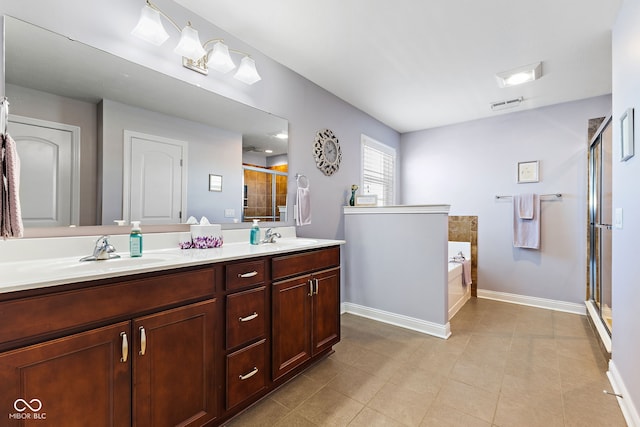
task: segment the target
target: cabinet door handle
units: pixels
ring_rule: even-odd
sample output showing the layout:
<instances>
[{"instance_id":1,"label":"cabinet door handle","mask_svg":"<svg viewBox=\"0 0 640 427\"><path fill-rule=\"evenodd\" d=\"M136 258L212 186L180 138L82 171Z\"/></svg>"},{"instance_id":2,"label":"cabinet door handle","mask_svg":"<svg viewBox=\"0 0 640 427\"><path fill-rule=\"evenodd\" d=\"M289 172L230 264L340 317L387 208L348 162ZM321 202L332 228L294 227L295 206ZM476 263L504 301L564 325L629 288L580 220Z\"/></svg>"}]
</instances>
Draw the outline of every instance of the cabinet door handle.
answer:
<instances>
[{"instance_id":1,"label":"cabinet door handle","mask_svg":"<svg viewBox=\"0 0 640 427\"><path fill-rule=\"evenodd\" d=\"M239 274L238 275L239 278L247 278L254 277L258 275L258 272L256 271L252 271L250 272Z\"/></svg>"},{"instance_id":2,"label":"cabinet door handle","mask_svg":"<svg viewBox=\"0 0 640 427\"><path fill-rule=\"evenodd\" d=\"M316 279L314 279L315 285L315 290L314 294L316 295L318 294L319 286L319 281L316 277Z\"/></svg>"},{"instance_id":3,"label":"cabinet door handle","mask_svg":"<svg viewBox=\"0 0 640 427\"><path fill-rule=\"evenodd\" d=\"M145 355L147 342L146 341L146 332L144 327L140 325L139 329L140 333L140 341L141 347L139 353L140 357Z\"/></svg>"},{"instance_id":4,"label":"cabinet door handle","mask_svg":"<svg viewBox=\"0 0 640 427\"><path fill-rule=\"evenodd\" d=\"M250 321L258 317L258 313L256 312L253 313L253 314L246 317L239 317L239 321L241 322L245 322Z\"/></svg>"},{"instance_id":5,"label":"cabinet door handle","mask_svg":"<svg viewBox=\"0 0 640 427\"><path fill-rule=\"evenodd\" d=\"M312 297L314 292L313 287L313 282L310 278L308 281L309 285L309 292L308 296Z\"/></svg>"},{"instance_id":6,"label":"cabinet door handle","mask_svg":"<svg viewBox=\"0 0 640 427\"><path fill-rule=\"evenodd\" d=\"M128 341L126 332L121 332L120 335L122 339L121 350L121 357L120 362L125 363L127 362L128 356Z\"/></svg>"},{"instance_id":7,"label":"cabinet door handle","mask_svg":"<svg viewBox=\"0 0 640 427\"><path fill-rule=\"evenodd\" d=\"M254 366L253 370L245 375L239 375L239 379L241 380L245 380L253 376L258 372L258 368Z\"/></svg>"}]
</instances>

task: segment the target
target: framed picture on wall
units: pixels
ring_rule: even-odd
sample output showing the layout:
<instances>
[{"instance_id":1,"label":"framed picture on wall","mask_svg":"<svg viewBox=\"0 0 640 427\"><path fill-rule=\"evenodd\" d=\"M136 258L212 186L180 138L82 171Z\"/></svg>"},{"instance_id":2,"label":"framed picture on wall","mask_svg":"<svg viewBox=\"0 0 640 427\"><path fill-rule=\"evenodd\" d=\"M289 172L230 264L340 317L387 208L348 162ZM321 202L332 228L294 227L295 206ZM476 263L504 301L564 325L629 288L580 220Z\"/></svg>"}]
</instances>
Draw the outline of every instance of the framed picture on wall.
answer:
<instances>
[{"instance_id":1,"label":"framed picture on wall","mask_svg":"<svg viewBox=\"0 0 640 427\"><path fill-rule=\"evenodd\" d=\"M634 156L634 108L628 108L625 112L620 118L621 138L620 140L621 144L621 161L625 161L629 159Z\"/></svg>"},{"instance_id":2,"label":"framed picture on wall","mask_svg":"<svg viewBox=\"0 0 640 427\"><path fill-rule=\"evenodd\" d=\"M222 177L221 175L209 174L209 191L220 192L222 191Z\"/></svg>"},{"instance_id":3,"label":"framed picture on wall","mask_svg":"<svg viewBox=\"0 0 640 427\"><path fill-rule=\"evenodd\" d=\"M517 175L517 183L534 183L539 182L539 161L528 161L524 162L518 162Z\"/></svg>"}]
</instances>

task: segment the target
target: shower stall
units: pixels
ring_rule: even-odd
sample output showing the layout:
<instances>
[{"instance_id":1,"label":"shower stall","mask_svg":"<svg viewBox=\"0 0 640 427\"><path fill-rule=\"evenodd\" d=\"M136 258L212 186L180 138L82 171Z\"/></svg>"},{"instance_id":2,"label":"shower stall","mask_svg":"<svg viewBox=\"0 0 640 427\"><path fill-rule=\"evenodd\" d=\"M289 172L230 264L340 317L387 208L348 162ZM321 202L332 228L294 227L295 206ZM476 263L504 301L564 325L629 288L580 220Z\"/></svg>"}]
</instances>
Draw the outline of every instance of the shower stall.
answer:
<instances>
[{"instance_id":1,"label":"shower stall","mask_svg":"<svg viewBox=\"0 0 640 427\"><path fill-rule=\"evenodd\" d=\"M613 221L612 186L612 123L610 115L602 123L591 140L589 148L589 179L588 202L589 215L588 240L589 247L588 276L589 285L588 289L587 308L590 316L607 350L611 352L611 334L613 325L612 316L612 227Z\"/></svg>"}]
</instances>

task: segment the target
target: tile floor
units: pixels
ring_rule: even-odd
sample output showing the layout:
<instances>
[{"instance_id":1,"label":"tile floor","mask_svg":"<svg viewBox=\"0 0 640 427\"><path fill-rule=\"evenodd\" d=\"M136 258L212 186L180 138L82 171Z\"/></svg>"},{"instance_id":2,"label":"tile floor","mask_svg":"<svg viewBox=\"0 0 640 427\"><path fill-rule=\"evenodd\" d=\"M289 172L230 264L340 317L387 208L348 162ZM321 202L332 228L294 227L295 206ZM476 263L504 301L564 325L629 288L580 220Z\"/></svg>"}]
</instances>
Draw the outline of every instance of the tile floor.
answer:
<instances>
[{"instance_id":1,"label":"tile floor","mask_svg":"<svg viewBox=\"0 0 640 427\"><path fill-rule=\"evenodd\" d=\"M487 300L472 298L451 321L452 337L444 340L348 314L342 316L342 341L334 347L335 353L229 423L228 426L303 426L462 426L466 427L485 426L564 426L597 427L626 425L615 398L602 393L603 389L611 389L605 374L607 363L600 350L586 318L582 316Z\"/></svg>"}]
</instances>

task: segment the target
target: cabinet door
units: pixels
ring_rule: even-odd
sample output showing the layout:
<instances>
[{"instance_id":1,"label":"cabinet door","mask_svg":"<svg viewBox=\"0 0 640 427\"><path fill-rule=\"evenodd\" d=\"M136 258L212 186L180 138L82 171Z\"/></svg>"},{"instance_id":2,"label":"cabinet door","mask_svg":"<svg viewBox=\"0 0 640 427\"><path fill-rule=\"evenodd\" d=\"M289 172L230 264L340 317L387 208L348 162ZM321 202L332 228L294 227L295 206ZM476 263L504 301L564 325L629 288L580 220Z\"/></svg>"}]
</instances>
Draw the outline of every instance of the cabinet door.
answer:
<instances>
[{"instance_id":1,"label":"cabinet door","mask_svg":"<svg viewBox=\"0 0 640 427\"><path fill-rule=\"evenodd\" d=\"M23 425L80 426L130 426L130 364L128 359L130 352L123 345L124 338L130 343L130 321L116 324L0 354L0 402L2 425L12 426Z\"/></svg>"},{"instance_id":2,"label":"cabinet door","mask_svg":"<svg viewBox=\"0 0 640 427\"><path fill-rule=\"evenodd\" d=\"M206 301L162 312L133 320L134 345L132 351L134 379L133 394L133 418L134 426L200 426L217 417L217 401L215 397L214 378L215 328L216 299Z\"/></svg>"},{"instance_id":3,"label":"cabinet door","mask_svg":"<svg viewBox=\"0 0 640 427\"><path fill-rule=\"evenodd\" d=\"M273 379L276 379L303 363L311 357L311 336L310 332L311 300L311 286L309 275L273 284L272 305L272 337Z\"/></svg>"},{"instance_id":4,"label":"cabinet door","mask_svg":"<svg viewBox=\"0 0 640 427\"><path fill-rule=\"evenodd\" d=\"M312 338L314 355L332 346L340 340L340 269L336 268L318 273L315 273L312 278L314 282L314 292L312 306L312 315L313 333Z\"/></svg>"}]
</instances>

